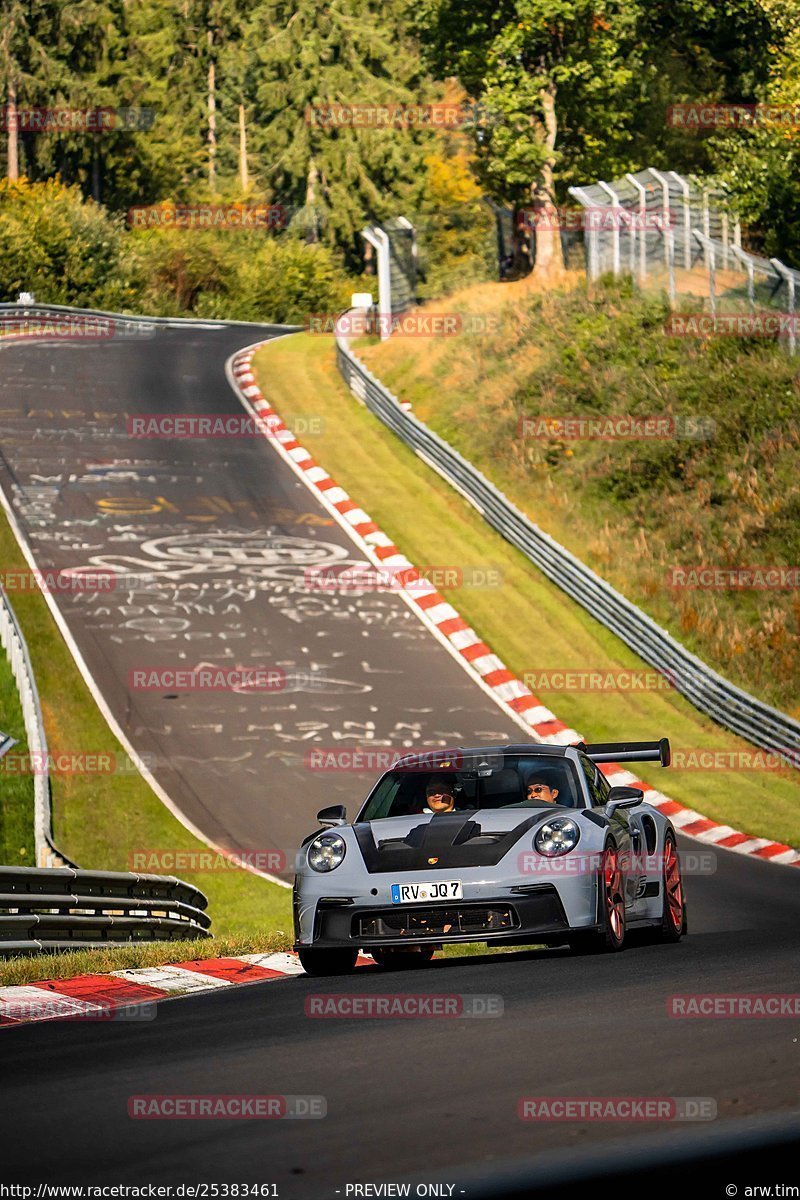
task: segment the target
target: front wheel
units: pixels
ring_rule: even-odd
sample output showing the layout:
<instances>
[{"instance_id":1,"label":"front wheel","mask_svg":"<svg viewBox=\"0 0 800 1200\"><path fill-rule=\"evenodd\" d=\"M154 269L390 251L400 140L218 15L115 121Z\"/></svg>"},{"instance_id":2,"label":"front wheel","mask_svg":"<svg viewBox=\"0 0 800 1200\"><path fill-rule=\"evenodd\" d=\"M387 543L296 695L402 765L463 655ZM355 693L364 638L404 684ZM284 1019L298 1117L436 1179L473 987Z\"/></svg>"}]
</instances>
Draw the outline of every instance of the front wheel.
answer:
<instances>
[{"instance_id":1,"label":"front wheel","mask_svg":"<svg viewBox=\"0 0 800 1200\"><path fill-rule=\"evenodd\" d=\"M599 930L586 932L577 931L569 939L570 948L576 953L596 953L617 952L622 950L625 941L626 925L624 882L616 847L610 844L603 851L598 882L598 906Z\"/></svg>"},{"instance_id":2,"label":"front wheel","mask_svg":"<svg viewBox=\"0 0 800 1200\"><path fill-rule=\"evenodd\" d=\"M298 949L299 962L307 974L313 976L326 976L348 974L353 971L357 957L357 951L348 949L310 949Z\"/></svg>"},{"instance_id":3,"label":"front wheel","mask_svg":"<svg viewBox=\"0 0 800 1200\"><path fill-rule=\"evenodd\" d=\"M428 965L433 958L434 948L429 946L423 946L416 948L376 948L368 951L379 966L386 970L406 970Z\"/></svg>"}]
</instances>

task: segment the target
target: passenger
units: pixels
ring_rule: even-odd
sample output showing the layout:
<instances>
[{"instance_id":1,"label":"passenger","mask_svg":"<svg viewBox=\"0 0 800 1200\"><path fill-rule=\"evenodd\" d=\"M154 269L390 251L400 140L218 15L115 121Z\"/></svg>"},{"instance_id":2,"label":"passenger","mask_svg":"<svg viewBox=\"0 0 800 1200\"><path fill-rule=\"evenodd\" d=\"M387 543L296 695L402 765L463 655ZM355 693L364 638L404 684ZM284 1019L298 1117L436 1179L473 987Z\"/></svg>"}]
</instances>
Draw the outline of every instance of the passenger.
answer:
<instances>
[{"instance_id":1,"label":"passenger","mask_svg":"<svg viewBox=\"0 0 800 1200\"><path fill-rule=\"evenodd\" d=\"M434 777L427 783L425 796L427 805L421 810L426 814L450 813L455 811L455 785L453 780L443 777Z\"/></svg>"}]
</instances>

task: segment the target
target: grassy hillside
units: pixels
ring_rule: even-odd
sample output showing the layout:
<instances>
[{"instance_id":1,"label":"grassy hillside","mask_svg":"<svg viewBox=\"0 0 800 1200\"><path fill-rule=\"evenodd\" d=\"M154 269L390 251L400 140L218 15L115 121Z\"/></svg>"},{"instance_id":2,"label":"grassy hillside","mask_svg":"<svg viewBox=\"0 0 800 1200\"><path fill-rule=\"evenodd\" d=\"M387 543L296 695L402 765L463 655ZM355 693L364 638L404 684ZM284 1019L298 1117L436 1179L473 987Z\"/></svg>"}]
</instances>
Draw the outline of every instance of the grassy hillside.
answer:
<instances>
[{"instance_id":1,"label":"grassy hillside","mask_svg":"<svg viewBox=\"0 0 800 1200\"><path fill-rule=\"evenodd\" d=\"M497 285L469 290L436 305L436 311L477 311L494 316L496 329L483 335L431 338L395 337L383 345L364 344L358 350L374 372L402 399L412 401L416 414L469 458L539 524L729 679L795 716L800 714L800 592L796 590L690 590L667 582L672 567L800 567L800 388L795 361L769 341L719 337L703 342L665 335L665 302L633 292L628 284L606 284L589 295L584 286L536 293L534 286ZM642 440L577 440L544 430L537 418L630 416L666 418L677 422L677 434ZM690 437L697 419L706 437Z\"/></svg>"}]
</instances>

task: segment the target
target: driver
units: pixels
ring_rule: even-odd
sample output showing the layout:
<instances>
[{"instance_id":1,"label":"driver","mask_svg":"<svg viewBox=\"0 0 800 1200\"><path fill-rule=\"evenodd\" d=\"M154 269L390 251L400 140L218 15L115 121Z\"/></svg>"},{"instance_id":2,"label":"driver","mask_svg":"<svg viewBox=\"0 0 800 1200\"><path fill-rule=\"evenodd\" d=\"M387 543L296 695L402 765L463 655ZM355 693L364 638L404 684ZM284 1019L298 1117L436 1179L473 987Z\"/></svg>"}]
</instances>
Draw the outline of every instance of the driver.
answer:
<instances>
[{"instance_id":1,"label":"driver","mask_svg":"<svg viewBox=\"0 0 800 1200\"><path fill-rule=\"evenodd\" d=\"M455 781L449 777L441 776L430 779L426 787L425 796L426 804L421 811L426 814L448 813L455 811Z\"/></svg>"},{"instance_id":2,"label":"driver","mask_svg":"<svg viewBox=\"0 0 800 1200\"><path fill-rule=\"evenodd\" d=\"M526 797L528 801L541 802L553 804L558 804L559 789L550 785L551 781L545 776L533 771L526 779Z\"/></svg>"}]
</instances>

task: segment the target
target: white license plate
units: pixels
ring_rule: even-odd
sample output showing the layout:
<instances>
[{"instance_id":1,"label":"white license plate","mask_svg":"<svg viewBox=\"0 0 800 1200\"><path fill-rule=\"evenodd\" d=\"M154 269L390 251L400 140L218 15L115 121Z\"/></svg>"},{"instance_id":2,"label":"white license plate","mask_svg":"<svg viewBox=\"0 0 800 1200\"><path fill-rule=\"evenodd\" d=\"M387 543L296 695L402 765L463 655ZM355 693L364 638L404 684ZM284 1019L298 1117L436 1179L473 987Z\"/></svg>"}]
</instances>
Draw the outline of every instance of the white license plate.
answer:
<instances>
[{"instance_id":1,"label":"white license plate","mask_svg":"<svg viewBox=\"0 0 800 1200\"><path fill-rule=\"evenodd\" d=\"M423 882L407 884L392 884L391 889L392 903L399 904L417 903L433 901L456 900L463 898L463 889L461 881Z\"/></svg>"}]
</instances>

